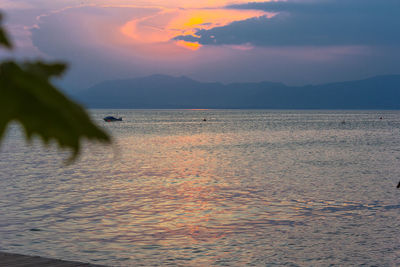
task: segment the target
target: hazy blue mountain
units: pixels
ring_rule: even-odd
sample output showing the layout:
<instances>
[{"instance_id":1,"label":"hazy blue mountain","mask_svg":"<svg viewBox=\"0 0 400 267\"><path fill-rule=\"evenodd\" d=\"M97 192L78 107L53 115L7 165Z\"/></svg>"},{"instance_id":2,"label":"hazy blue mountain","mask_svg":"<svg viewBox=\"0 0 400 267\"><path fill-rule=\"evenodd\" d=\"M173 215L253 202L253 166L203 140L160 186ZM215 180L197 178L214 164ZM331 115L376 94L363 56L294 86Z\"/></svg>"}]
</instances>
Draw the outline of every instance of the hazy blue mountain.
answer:
<instances>
[{"instance_id":1,"label":"hazy blue mountain","mask_svg":"<svg viewBox=\"0 0 400 267\"><path fill-rule=\"evenodd\" d=\"M87 107L94 108L259 108L282 109L400 109L400 75L379 76L362 80L296 87L289 86L279 83L266 82L252 83L236 83L228 84L199 82L186 77L175 77L163 75L154 75L146 77L124 80L117 80L102 82L74 96Z\"/></svg>"}]
</instances>

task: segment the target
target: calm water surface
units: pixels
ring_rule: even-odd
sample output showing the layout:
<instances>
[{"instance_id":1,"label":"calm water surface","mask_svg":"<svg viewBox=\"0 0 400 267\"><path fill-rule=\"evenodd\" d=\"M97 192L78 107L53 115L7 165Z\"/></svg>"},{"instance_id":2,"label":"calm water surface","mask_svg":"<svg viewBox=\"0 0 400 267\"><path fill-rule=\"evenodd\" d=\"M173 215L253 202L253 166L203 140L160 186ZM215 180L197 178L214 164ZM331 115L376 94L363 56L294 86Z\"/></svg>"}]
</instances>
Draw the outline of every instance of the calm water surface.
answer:
<instances>
[{"instance_id":1,"label":"calm water surface","mask_svg":"<svg viewBox=\"0 0 400 267\"><path fill-rule=\"evenodd\" d=\"M81 157L75 164L68 166L62 164L69 154L50 147L43 147L38 140L27 146L17 127L11 128L0 149L0 250L5 251L118 266L148 265L169 265L200 266L219 265L239 266L248 265L261 266L288 265L292 266L363 265L400 266L400 191L395 188L400 178L400 111L328 111L158 110L95 110L91 112L95 121L114 136L114 146L87 144ZM101 120L106 115L123 116L124 122L106 123Z\"/></svg>"}]
</instances>

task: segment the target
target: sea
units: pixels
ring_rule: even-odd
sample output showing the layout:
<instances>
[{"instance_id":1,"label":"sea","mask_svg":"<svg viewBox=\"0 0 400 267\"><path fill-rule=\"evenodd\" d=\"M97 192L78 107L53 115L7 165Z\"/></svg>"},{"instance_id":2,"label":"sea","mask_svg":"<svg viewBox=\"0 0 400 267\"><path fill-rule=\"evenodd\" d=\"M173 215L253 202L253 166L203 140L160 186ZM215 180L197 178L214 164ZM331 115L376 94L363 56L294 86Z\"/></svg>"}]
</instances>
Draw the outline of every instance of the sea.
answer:
<instances>
[{"instance_id":1,"label":"sea","mask_svg":"<svg viewBox=\"0 0 400 267\"><path fill-rule=\"evenodd\" d=\"M0 147L0 251L115 266L400 266L400 189L396 188L400 178L400 111L330 110L89 110L94 121L112 135L113 145L86 142L78 159L72 164L66 163L71 152L58 149L53 143L45 147L38 137L28 144L19 125L11 125ZM122 122L104 122L102 118L109 115L123 118Z\"/></svg>"}]
</instances>

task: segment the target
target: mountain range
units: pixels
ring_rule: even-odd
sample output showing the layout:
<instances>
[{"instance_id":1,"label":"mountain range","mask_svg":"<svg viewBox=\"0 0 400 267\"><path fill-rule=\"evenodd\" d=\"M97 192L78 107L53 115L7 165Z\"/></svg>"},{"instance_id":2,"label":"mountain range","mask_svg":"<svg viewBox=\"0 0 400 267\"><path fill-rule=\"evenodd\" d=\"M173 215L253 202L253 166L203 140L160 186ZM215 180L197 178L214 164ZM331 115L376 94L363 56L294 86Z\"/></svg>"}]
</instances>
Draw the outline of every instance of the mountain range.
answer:
<instances>
[{"instance_id":1,"label":"mountain range","mask_svg":"<svg viewBox=\"0 0 400 267\"><path fill-rule=\"evenodd\" d=\"M131 108L136 109L149 108L160 109L199 108L234 109L238 108L245 109L400 109L400 75L392 75L378 76L361 80L331 83L318 85L296 86L288 86L282 83L266 82L235 83L225 84L219 83L199 82L184 76L178 77L157 74L140 78L104 81L73 96L84 105L90 108Z\"/></svg>"}]
</instances>

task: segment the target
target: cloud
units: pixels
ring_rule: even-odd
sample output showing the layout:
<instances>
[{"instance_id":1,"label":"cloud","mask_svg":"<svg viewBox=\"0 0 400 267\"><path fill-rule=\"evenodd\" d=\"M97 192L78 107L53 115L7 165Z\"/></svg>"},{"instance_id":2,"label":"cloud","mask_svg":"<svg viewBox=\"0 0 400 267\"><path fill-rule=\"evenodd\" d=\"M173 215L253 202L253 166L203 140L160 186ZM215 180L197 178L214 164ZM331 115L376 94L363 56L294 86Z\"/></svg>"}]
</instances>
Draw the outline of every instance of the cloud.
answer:
<instances>
[{"instance_id":1,"label":"cloud","mask_svg":"<svg viewBox=\"0 0 400 267\"><path fill-rule=\"evenodd\" d=\"M383 49L365 45L333 45L315 46L299 45L267 46L248 41L217 45L205 45L194 51L177 46L175 42L158 42L166 39L157 39L155 43L145 41L150 39L146 29L164 21L158 19L165 9L152 7L143 7L83 6L74 8L63 9L59 12L48 12L37 21L38 27L31 29L33 45L50 58L64 60L69 63L69 71L62 82L62 86L69 90L83 89L103 80L123 79L160 73L178 76L184 75L203 81L213 81L230 82L267 80L292 84L321 83L364 78L380 74L400 73L400 57L397 46L388 46ZM123 31L125 24L133 22L141 41L139 42ZM185 18L186 14L197 14L204 10L178 10L176 18ZM285 6L286 11L265 9L274 12L278 12L281 19L292 15ZM168 20L162 30L175 29L173 20ZM188 20L200 25L210 20L200 20L195 16L196 20ZM203 30L212 30L216 28L215 21L211 20L214 24L209 29L210 23ZM26 12L18 11L19 17L25 17ZM272 13L264 11L260 8L259 13ZM270 20L262 17L254 20ZM219 27L224 26L229 26L223 22ZM243 6L239 9L247 11ZM236 10L240 7L231 7ZM153 20L148 18L158 18Z\"/></svg>"},{"instance_id":2,"label":"cloud","mask_svg":"<svg viewBox=\"0 0 400 267\"><path fill-rule=\"evenodd\" d=\"M28 9L33 7L32 5L23 1L11 0L0 0L0 4L2 9L6 10L21 9Z\"/></svg>"},{"instance_id":3,"label":"cloud","mask_svg":"<svg viewBox=\"0 0 400 267\"><path fill-rule=\"evenodd\" d=\"M70 66L69 72L63 82L63 86L72 90L88 87L103 80L136 77L159 73L174 75L190 75L202 70L210 72L210 66L215 62L226 62L229 54L210 48L201 49L195 53L191 50L178 46L174 42L148 43L139 42L124 34L121 30L127 21L138 20L159 14L160 10L155 8L99 7L86 7L65 9L61 12L53 13L41 17L37 27L32 29L32 37L34 45L50 58L64 60L68 62Z\"/></svg>"},{"instance_id":4,"label":"cloud","mask_svg":"<svg viewBox=\"0 0 400 267\"><path fill-rule=\"evenodd\" d=\"M249 44L260 46L315 46L366 45L370 46L389 45L400 45L400 35L396 33L400 27L400 1L396 0L326 0L324 1L298 1L276 2L252 3L228 6L233 9L247 9L278 13L276 16L268 18L264 16L234 22L225 26L199 30L193 35L181 35L174 38L176 40L182 40L190 42L197 42L204 45L232 45Z\"/></svg>"}]
</instances>

